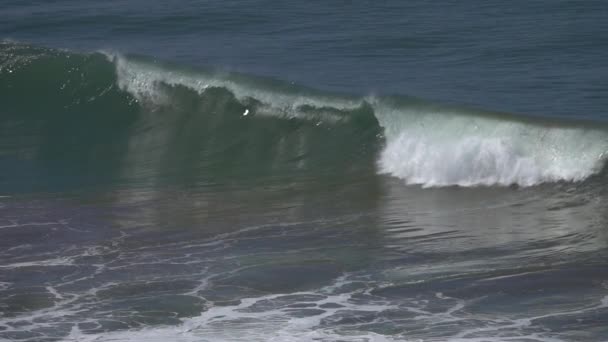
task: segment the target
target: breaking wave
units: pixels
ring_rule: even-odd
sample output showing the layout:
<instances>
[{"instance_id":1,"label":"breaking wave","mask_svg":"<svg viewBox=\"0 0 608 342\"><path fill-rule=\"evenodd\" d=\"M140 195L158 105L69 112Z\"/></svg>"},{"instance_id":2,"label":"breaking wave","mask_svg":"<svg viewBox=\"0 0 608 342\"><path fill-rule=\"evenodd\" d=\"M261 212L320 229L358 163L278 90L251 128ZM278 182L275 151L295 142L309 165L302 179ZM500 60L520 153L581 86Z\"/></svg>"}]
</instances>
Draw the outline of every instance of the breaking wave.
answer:
<instances>
[{"instance_id":1,"label":"breaking wave","mask_svg":"<svg viewBox=\"0 0 608 342\"><path fill-rule=\"evenodd\" d=\"M603 170L608 149L608 129L603 123L587 123L545 118L533 118L439 105L410 98L373 96L361 97L329 93L273 80L233 73L162 63L149 58L108 53L83 54L40 48L5 42L0 45L0 99L4 103L2 131L17 117L34 117L37 121L66 120L65 125L94 125L101 142L122 131L131 146L143 129L124 129L124 125L147 126L163 132L154 136L174 136L156 143L170 149L164 155L181 155L193 145L205 146L205 153L197 153L195 158L208 158L206 166L213 165L214 158L225 161L230 157L231 167L248 162L274 166L264 168L264 172L276 172L277 165L308 165L305 170L326 168L339 173L355 165L369 165L377 172L400 178L407 184L416 184L426 187L451 186L533 186L541 183L567 181L575 182L584 180ZM153 148L139 141L138 153ZM278 167L288 174L295 169ZM50 116L49 110L65 114ZM233 152L245 148L247 153Z\"/></svg>"}]
</instances>

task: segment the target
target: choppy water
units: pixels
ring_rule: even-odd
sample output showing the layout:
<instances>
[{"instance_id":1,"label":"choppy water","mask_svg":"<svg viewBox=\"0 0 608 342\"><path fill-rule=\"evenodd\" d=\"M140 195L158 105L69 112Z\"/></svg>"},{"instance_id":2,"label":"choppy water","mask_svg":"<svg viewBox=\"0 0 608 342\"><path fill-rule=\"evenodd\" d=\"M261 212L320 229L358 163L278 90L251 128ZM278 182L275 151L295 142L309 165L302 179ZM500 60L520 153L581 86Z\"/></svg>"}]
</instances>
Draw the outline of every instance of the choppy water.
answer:
<instances>
[{"instance_id":1,"label":"choppy water","mask_svg":"<svg viewBox=\"0 0 608 342\"><path fill-rule=\"evenodd\" d=\"M601 2L409 3L183 2L176 4L134 1L80 2L3 2L0 11L0 149L0 341L608 341L607 125L606 97L608 10Z\"/></svg>"}]
</instances>

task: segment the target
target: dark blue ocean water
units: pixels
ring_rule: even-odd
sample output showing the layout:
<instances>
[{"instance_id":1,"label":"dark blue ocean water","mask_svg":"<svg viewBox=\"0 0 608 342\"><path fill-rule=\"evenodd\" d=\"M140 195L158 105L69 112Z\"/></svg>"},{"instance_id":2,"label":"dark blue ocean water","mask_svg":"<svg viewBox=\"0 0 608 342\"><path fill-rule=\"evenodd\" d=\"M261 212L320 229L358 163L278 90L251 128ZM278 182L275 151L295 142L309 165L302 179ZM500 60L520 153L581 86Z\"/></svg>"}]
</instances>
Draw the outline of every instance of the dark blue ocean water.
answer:
<instances>
[{"instance_id":1,"label":"dark blue ocean water","mask_svg":"<svg viewBox=\"0 0 608 342\"><path fill-rule=\"evenodd\" d=\"M437 3L425 1L331 1L298 2L246 1L176 1L99 1L6 1L0 8L2 38L52 47L91 51L106 49L142 54L189 65L212 66L280 79L321 89L363 94L375 93L419 96L428 99L470 104L496 110L536 115L605 118L608 50L606 44L608 9L603 1L486 1L482 3L455 1Z\"/></svg>"},{"instance_id":2,"label":"dark blue ocean water","mask_svg":"<svg viewBox=\"0 0 608 342\"><path fill-rule=\"evenodd\" d=\"M0 2L0 341L398 341L539 341L608 341L608 113L608 5L600 1L283 1L176 1L5 0Z\"/></svg>"}]
</instances>

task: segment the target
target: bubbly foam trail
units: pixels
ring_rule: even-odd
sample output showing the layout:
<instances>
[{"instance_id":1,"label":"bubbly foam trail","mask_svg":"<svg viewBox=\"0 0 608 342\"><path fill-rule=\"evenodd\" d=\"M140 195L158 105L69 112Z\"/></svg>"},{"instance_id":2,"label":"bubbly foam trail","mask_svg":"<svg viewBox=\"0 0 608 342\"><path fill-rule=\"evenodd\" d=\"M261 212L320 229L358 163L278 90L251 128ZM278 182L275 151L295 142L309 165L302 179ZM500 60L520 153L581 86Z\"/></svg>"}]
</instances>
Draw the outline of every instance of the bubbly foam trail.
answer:
<instances>
[{"instance_id":1,"label":"bubbly foam trail","mask_svg":"<svg viewBox=\"0 0 608 342\"><path fill-rule=\"evenodd\" d=\"M413 299L411 307L400 305L378 299L365 303L355 298L357 292L340 292L341 285L348 287L349 281L343 276L333 284L314 292L298 292L286 294L275 294L252 298L243 298L236 306L215 306L195 317L182 319L182 324L175 326L159 326L128 330L89 334L82 332L75 324L64 341L179 341L183 342L200 341L246 341L307 342L312 341L395 342L422 341L409 338L405 332L394 335L385 335L368 330L365 325L371 321L364 319L359 321L354 314L350 323L345 323L346 331L340 331L341 314L353 312L382 314L401 309L416 315L412 317L404 318L408 323L396 318L393 324L410 324L415 321L422 326L434 326L437 330L458 322L462 323L462 330L451 336L444 336L433 341L468 342L507 341L565 342L565 340L546 332L540 332L533 328L533 321L546 318L588 313L603 309L608 306L608 297L604 297L597 304L578 309L521 318L494 320L492 324L472 327L467 322L472 319L476 322L475 317L469 317L461 311L467 304L465 300L449 297L439 293L434 294L437 300L452 303L441 311L430 312L424 307L426 302ZM371 322L387 322L385 318L372 320ZM358 294L369 294L367 289ZM305 313L307 309L314 312Z\"/></svg>"},{"instance_id":2,"label":"bubbly foam trail","mask_svg":"<svg viewBox=\"0 0 608 342\"><path fill-rule=\"evenodd\" d=\"M349 283L340 278L336 283L316 292L300 292L285 294L275 294L254 298L243 298L237 306L214 306L199 316L185 319L180 326L163 326L146 328L138 330L117 331L99 334L85 334L74 326L65 341L181 341L185 342L198 341L220 342L225 341L266 341L289 342L330 341L363 341L374 342L407 341L367 331L362 331L348 335L340 334L329 328L321 328L322 321L343 310L360 310L372 312L379 312L390 309L397 309L397 306L386 303L377 303L363 304L351 302L352 293L332 293L335 288ZM295 308L295 304L310 304L317 312L300 316L293 314L301 310L307 310L307 308Z\"/></svg>"}]
</instances>

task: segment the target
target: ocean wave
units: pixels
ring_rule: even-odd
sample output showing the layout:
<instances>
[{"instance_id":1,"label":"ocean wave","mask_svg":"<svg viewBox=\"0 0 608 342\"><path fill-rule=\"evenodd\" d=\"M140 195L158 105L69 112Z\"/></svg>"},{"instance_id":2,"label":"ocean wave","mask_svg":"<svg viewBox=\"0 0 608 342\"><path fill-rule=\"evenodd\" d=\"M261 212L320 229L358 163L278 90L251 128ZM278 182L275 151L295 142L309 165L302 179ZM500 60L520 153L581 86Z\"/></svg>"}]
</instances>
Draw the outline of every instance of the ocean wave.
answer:
<instances>
[{"instance_id":1,"label":"ocean wave","mask_svg":"<svg viewBox=\"0 0 608 342\"><path fill-rule=\"evenodd\" d=\"M531 186L548 182L580 182L604 169L608 144L608 130L604 124L575 122L552 119L531 118L439 105L409 98L372 96L362 97L328 93L273 80L233 73L161 63L148 58L110 53L81 54L27 46L5 42L0 45L0 87L5 95L0 95L11 113L40 112L53 106L64 111L70 108L79 115L110 115L114 124L127 111L133 116L133 106L138 107L139 120L151 113L162 111L164 115L180 115L190 118L192 113L209 118L195 121L200 134L220 136L224 144L203 155L214 158L232 146L227 140L241 138L245 133L250 139L263 139L270 134L278 136L291 134L294 130L283 124L257 122L254 133L249 126L246 133L238 119L259 120L255 117L288 122L296 119L308 128L280 159L294 160L322 153L324 157L311 164L316 168L329 167L334 159L343 159L342 168L346 168L348 163L356 163L363 145L381 146L370 148L377 172L400 178L407 184L416 184L424 187L457 186ZM166 136L183 133L185 122L173 126L162 123L154 126ZM252 152L259 154L268 148L268 141ZM174 144L173 148L183 148L193 141ZM259 161L277 160L276 156L270 156ZM205 144L219 140L207 137ZM182 131L166 133L171 129ZM277 146L276 151L287 149Z\"/></svg>"}]
</instances>

